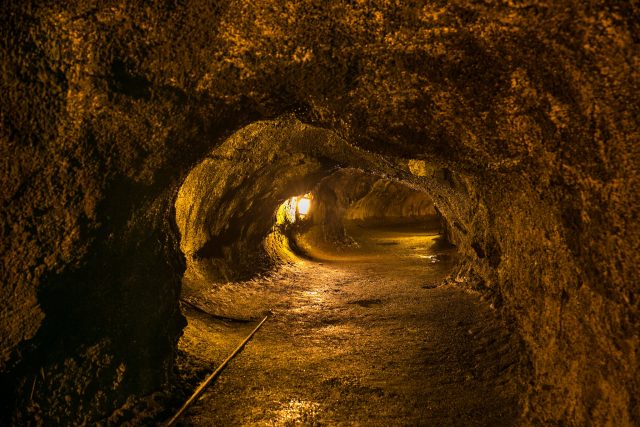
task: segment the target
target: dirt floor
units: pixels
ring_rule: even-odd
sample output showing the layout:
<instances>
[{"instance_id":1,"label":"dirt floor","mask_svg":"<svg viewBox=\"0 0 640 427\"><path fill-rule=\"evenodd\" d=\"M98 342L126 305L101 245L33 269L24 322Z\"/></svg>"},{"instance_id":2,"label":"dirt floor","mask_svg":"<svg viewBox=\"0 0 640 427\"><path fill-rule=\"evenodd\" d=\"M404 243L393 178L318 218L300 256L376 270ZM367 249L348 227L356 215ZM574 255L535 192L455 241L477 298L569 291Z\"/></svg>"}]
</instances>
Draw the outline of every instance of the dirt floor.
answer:
<instances>
[{"instance_id":1,"label":"dirt floor","mask_svg":"<svg viewBox=\"0 0 640 427\"><path fill-rule=\"evenodd\" d=\"M519 424L520 348L517 340L486 302L454 285L443 282L456 263L455 250L438 243L437 231L404 227L366 229L354 224L348 232L359 244L336 253L320 252L311 253L316 259L282 267L271 275L239 283L184 289L184 299L203 310L184 305L189 324L180 343L179 372L184 388L193 387L219 364L255 326L268 311L272 312L269 319L244 349L180 420L179 425L208 426L263 425L362 425L373 426L408 425L476 425L497 426Z\"/></svg>"}]
</instances>

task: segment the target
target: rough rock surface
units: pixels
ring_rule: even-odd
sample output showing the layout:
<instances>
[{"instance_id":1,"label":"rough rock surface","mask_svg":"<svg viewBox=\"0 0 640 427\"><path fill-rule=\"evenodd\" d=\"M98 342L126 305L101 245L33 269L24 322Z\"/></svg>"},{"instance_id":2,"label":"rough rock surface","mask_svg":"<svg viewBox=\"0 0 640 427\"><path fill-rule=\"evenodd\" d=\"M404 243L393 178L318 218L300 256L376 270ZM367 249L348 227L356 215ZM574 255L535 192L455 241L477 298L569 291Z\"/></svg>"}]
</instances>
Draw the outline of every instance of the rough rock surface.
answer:
<instances>
[{"instance_id":1,"label":"rough rock surface","mask_svg":"<svg viewBox=\"0 0 640 427\"><path fill-rule=\"evenodd\" d=\"M356 201L345 214L345 218L349 220L358 220L370 222L380 221L391 222L415 221L436 215L432 199L425 192L417 192L411 188L393 181L379 179L372 186L367 194L361 199Z\"/></svg>"},{"instance_id":2,"label":"rough rock surface","mask_svg":"<svg viewBox=\"0 0 640 427\"><path fill-rule=\"evenodd\" d=\"M308 240L314 241L320 245L332 244L338 246L349 245L352 240L345 230L345 222L360 221L370 224L378 222L388 224L394 223L423 221L433 222L437 215L432 198L424 191L424 183L420 183L413 179L406 181L407 177L412 178L405 162L395 159L395 167L390 168L379 161L369 162L365 171L361 168L341 168L318 182L312 189L313 205L306 222L297 232L304 231ZM356 164L362 167L363 163L352 159L350 164ZM291 235L295 242L296 229Z\"/></svg>"},{"instance_id":3,"label":"rough rock surface","mask_svg":"<svg viewBox=\"0 0 640 427\"><path fill-rule=\"evenodd\" d=\"M531 355L533 372L525 414L532 423L633 425L640 423L639 386L640 311L638 295L640 252L639 200L640 128L640 24L638 3L534 0L469 2L321 1L185 2L71 1L64 4L8 0L0 12L0 136L2 213L0 359L5 417L88 423L107 415L132 395L149 392L167 379L182 321L176 300L185 263L174 221L177 192L188 171L229 135L254 120L294 113L302 121L331 129L349 143L382 155L414 160L414 171L448 222L448 234L468 260L458 277L472 278L517 325Z\"/></svg>"}]
</instances>

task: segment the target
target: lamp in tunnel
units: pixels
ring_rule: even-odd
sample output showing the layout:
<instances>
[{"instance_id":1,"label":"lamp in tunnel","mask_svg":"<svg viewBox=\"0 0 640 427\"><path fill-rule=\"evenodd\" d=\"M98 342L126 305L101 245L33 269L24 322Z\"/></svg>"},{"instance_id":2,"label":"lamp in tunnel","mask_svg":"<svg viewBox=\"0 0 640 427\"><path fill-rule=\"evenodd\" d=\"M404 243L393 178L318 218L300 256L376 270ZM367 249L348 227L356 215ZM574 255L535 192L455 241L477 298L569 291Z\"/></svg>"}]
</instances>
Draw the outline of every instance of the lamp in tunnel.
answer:
<instances>
[{"instance_id":1,"label":"lamp in tunnel","mask_svg":"<svg viewBox=\"0 0 640 427\"><path fill-rule=\"evenodd\" d=\"M280 224L295 223L297 219L304 219L309 214L313 197L312 193L308 193L304 195L291 197L283 201L276 212L276 224Z\"/></svg>"},{"instance_id":2,"label":"lamp in tunnel","mask_svg":"<svg viewBox=\"0 0 640 427\"><path fill-rule=\"evenodd\" d=\"M304 196L300 197L297 202L297 210L299 215L304 216L308 214L310 210L311 204L311 199L308 194Z\"/></svg>"}]
</instances>

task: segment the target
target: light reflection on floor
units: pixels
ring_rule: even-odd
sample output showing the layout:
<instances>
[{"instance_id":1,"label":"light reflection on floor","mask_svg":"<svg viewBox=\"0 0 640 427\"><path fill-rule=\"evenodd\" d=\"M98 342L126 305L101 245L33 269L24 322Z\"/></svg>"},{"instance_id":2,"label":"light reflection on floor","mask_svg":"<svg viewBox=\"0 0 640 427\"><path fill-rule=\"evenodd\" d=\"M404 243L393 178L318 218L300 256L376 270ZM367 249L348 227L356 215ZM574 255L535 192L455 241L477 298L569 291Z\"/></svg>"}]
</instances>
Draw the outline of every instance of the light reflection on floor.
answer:
<instances>
[{"instance_id":1,"label":"light reflection on floor","mask_svg":"<svg viewBox=\"0 0 640 427\"><path fill-rule=\"evenodd\" d=\"M309 425L314 423L320 409L320 404L316 402L302 400L294 398L289 401L286 405L278 410L277 411L274 418L274 425Z\"/></svg>"}]
</instances>

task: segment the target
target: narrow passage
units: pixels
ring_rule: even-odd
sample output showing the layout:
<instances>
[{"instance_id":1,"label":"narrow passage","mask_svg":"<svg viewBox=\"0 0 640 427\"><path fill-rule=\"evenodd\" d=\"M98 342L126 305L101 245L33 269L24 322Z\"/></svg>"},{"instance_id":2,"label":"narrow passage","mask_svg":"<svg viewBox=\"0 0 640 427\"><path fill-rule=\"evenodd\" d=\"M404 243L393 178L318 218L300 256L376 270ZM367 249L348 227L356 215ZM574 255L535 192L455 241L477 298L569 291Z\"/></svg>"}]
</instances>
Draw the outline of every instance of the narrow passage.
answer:
<instances>
[{"instance_id":1,"label":"narrow passage","mask_svg":"<svg viewBox=\"0 0 640 427\"><path fill-rule=\"evenodd\" d=\"M249 344L181 420L179 424L197 426L266 425L493 425L516 425L519 413L519 346L509 329L478 296L444 280L456 265L455 251L438 242L437 231L407 227L367 228L351 224L349 233L359 245L340 251L313 254L315 259L282 267L270 275L243 282L184 290L184 298L205 311L230 318L256 319L269 309L273 315ZM180 343L179 369L186 382L194 384L215 368L257 323L224 321L185 305L189 324Z\"/></svg>"}]
</instances>

